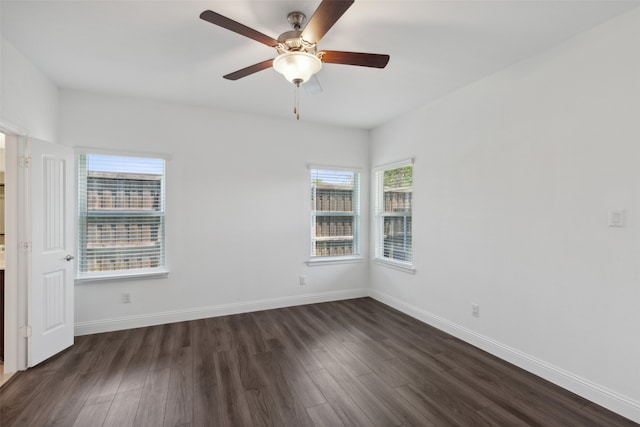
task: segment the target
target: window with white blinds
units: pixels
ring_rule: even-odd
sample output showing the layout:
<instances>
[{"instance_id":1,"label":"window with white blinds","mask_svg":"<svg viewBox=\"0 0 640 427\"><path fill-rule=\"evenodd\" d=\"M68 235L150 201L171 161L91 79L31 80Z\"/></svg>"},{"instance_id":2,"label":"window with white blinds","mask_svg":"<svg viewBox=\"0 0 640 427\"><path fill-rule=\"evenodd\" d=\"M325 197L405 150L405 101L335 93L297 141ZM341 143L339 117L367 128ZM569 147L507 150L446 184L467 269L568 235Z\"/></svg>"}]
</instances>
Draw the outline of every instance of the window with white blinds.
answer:
<instances>
[{"instance_id":1,"label":"window with white blinds","mask_svg":"<svg viewBox=\"0 0 640 427\"><path fill-rule=\"evenodd\" d=\"M360 251L359 243L360 227L360 173L354 170L312 168L310 172L311 198L311 257L342 257L359 255Z\"/></svg>"},{"instance_id":2,"label":"window with white blinds","mask_svg":"<svg viewBox=\"0 0 640 427\"><path fill-rule=\"evenodd\" d=\"M406 266L411 266L413 261L412 250L412 202L413 180L413 163L411 159L375 169L376 200L375 205L376 226L375 245L375 255L376 259L400 264Z\"/></svg>"},{"instance_id":3,"label":"window with white blinds","mask_svg":"<svg viewBox=\"0 0 640 427\"><path fill-rule=\"evenodd\" d=\"M78 160L78 245L79 257L77 265L77 278L103 278L165 272L165 200L164 191L165 163L164 159L95 154L80 154Z\"/></svg>"}]
</instances>

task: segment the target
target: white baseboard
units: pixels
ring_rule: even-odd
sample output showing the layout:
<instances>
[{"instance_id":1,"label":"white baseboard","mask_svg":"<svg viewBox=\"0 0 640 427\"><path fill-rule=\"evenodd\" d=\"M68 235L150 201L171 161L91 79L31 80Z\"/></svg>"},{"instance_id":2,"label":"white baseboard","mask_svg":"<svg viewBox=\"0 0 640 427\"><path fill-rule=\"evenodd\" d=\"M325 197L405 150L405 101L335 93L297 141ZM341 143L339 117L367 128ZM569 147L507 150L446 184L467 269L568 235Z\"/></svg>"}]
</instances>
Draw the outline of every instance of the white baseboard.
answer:
<instances>
[{"instance_id":1,"label":"white baseboard","mask_svg":"<svg viewBox=\"0 0 640 427\"><path fill-rule=\"evenodd\" d=\"M291 296L211 306L140 315L122 317L75 323L74 332L76 336L135 328L213 317L286 307L332 301L364 297L368 296L368 289L357 289Z\"/></svg>"},{"instance_id":2,"label":"white baseboard","mask_svg":"<svg viewBox=\"0 0 640 427\"><path fill-rule=\"evenodd\" d=\"M434 314L397 299L374 289L369 289L369 296L408 315L448 333L485 351L532 373L636 422L640 422L640 402L634 400L553 365L466 328Z\"/></svg>"}]
</instances>

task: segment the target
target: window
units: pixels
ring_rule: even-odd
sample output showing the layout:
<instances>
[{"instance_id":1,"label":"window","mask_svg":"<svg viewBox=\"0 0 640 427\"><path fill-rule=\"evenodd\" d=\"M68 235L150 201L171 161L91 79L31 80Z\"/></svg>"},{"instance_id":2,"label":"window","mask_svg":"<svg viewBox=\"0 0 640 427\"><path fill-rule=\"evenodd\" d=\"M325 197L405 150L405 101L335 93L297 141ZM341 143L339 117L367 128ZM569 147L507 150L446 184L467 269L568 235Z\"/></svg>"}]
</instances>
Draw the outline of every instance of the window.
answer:
<instances>
[{"instance_id":1,"label":"window","mask_svg":"<svg viewBox=\"0 0 640 427\"><path fill-rule=\"evenodd\" d=\"M412 210L413 164L412 160L401 162L377 168L375 172L376 197L375 210L376 221L375 254L376 260L384 261L411 269L413 260L412 253Z\"/></svg>"},{"instance_id":2,"label":"window","mask_svg":"<svg viewBox=\"0 0 640 427\"><path fill-rule=\"evenodd\" d=\"M359 172L352 170L343 170L338 168L312 169L310 174L311 180L311 257L317 259L329 257L352 257L360 254L359 240L360 230L360 176Z\"/></svg>"},{"instance_id":3,"label":"window","mask_svg":"<svg viewBox=\"0 0 640 427\"><path fill-rule=\"evenodd\" d=\"M109 278L116 276L131 276L156 273L166 273L164 231L165 226L164 159L91 154L82 153L78 159L78 245L79 259L77 265L77 279Z\"/></svg>"}]
</instances>

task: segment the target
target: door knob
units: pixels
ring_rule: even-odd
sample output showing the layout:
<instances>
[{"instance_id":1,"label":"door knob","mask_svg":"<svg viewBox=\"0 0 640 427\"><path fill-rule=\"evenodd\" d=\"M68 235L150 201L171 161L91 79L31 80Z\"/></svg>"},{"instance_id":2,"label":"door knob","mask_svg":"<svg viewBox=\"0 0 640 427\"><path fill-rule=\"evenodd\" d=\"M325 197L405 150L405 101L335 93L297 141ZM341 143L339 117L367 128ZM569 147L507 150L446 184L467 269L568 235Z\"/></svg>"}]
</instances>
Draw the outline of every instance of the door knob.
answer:
<instances>
[{"instance_id":1,"label":"door knob","mask_svg":"<svg viewBox=\"0 0 640 427\"><path fill-rule=\"evenodd\" d=\"M67 261L70 261L74 259L75 257L69 254L65 257L66 262Z\"/></svg>"}]
</instances>

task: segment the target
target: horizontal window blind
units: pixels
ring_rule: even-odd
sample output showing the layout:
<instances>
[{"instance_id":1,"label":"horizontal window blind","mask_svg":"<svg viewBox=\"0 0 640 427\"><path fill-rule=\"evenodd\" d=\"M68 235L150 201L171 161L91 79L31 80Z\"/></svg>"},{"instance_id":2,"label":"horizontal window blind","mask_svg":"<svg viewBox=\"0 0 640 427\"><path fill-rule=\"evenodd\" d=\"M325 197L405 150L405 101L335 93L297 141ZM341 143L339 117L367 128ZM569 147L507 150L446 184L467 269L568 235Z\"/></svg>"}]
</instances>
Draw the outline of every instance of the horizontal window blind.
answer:
<instances>
[{"instance_id":1,"label":"horizontal window blind","mask_svg":"<svg viewBox=\"0 0 640 427\"><path fill-rule=\"evenodd\" d=\"M87 154L80 154L78 161L78 245L79 251L78 278L126 275L164 270L165 266L165 247L164 240L165 220L164 181L164 159Z\"/></svg>"},{"instance_id":2,"label":"horizontal window blind","mask_svg":"<svg viewBox=\"0 0 640 427\"><path fill-rule=\"evenodd\" d=\"M359 217L360 213L360 177L359 172L351 170L311 169L311 257L330 257L356 255L360 253L359 241L360 225Z\"/></svg>"},{"instance_id":3,"label":"horizontal window blind","mask_svg":"<svg viewBox=\"0 0 640 427\"><path fill-rule=\"evenodd\" d=\"M412 242L412 204L413 182L413 165L411 159L405 162L401 162L387 168L378 168L375 173L376 193L375 211L377 224L376 228L375 245L376 258L407 264L411 264L413 259Z\"/></svg>"}]
</instances>

